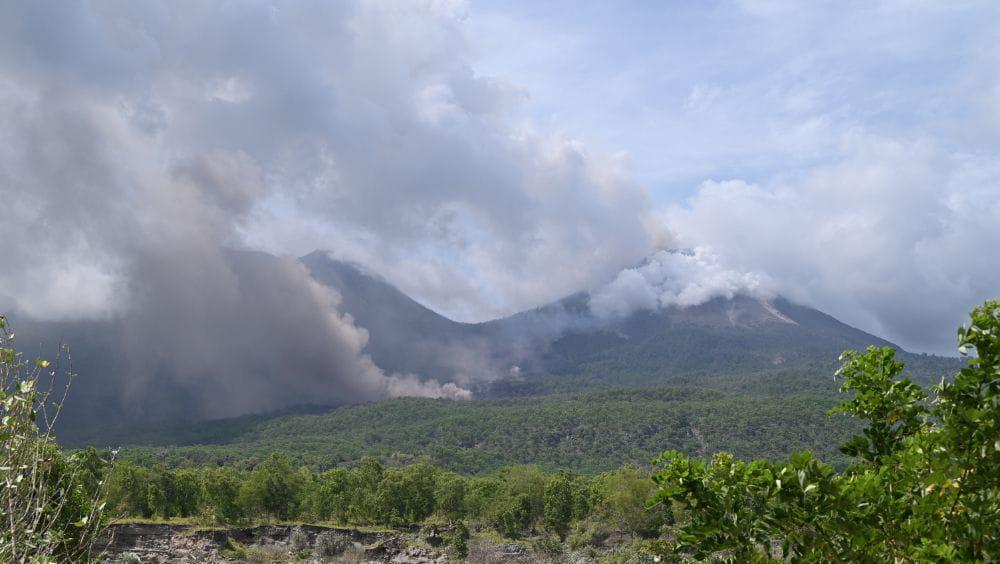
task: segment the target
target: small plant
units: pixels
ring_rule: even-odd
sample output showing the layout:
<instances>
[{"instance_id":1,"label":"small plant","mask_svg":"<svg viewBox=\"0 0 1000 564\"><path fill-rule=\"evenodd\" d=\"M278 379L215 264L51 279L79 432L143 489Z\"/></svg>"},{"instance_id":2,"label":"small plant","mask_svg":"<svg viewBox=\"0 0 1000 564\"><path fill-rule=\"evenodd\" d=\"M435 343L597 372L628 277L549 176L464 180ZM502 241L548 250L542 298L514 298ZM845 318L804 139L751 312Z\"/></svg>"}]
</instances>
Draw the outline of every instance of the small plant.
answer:
<instances>
[{"instance_id":1,"label":"small plant","mask_svg":"<svg viewBox=\"0 0 1000 564\"><path fill-rule=\"evenodd\" d=\"M595 547L602 546L610 536L608 525L597 520L588 519L575 524L566 541L569 546L574 549L581 549L587 547Z\"/></svg>"},{"instance_id":2,"label":"small plant","mask_svg":"<svg viewBox=\"0 0 1000 564\"><path fill-rule=\"evenodd\" d=\"M259 564L265 564L283 562L288 560L286 553L278 547L272 545L268 546L254 545L247 548L244 557L244 561L248 563Z\"/></svg>"},{"instance_id":3,"label":"small plant","mask_svg":"<svg viewBox=\"0 0 1000 564\"><path fill-rule=\"evenodd\" d=\"M115 559L115 564L142 564L141 558L136 554L132 552L125 552L118 556L116 560Z\"/></svg>"},{"instance_id":4,"label":"small plant","mask_svg":"<svg viewBox=\"0 0 1000 564\"><path fill-rule=\"evenodd\" d=\"M227 559L241 561L246 559L247 547L241 543L231 538L227 538L225 545L222 546L220 550L220 555Z\"/></svg>"},{"instance_id":5,"label":"small plant","mask_svg":"<svg viewBox=\"0 0 1000 564\"><path fill-rule=\"evenodd\" d=\"M555 560L559 558L563 552L563 546L555 536L545 534L541 536L532 543L535 551L539 554L550 559Z\"/></svg>"},{"instance_id":6,"label":"small plant","mask_svg":"<svg viewBox=\"0 0 1000 564\"><path fill-rule=\"evenodd\" d=\"M317 558L331 558L340 555L351 546L351 542L346 538L331 531L327 531L319 534L316 538L314 548L314 556Z\"/></svg>"}]
</instances>

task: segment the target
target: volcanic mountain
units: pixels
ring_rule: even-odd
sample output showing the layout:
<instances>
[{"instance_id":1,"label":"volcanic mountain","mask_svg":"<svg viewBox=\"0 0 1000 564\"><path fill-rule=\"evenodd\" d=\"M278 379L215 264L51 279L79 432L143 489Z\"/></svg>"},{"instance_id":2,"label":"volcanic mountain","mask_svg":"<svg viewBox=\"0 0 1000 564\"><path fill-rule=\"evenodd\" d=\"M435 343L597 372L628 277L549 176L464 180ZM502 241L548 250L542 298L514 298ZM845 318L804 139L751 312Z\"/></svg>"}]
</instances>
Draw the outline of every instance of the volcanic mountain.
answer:
<instances>
[{"instance_id":1,"label":"volcanic mountain","mask_svg":"<svg viewBox=\"0 0 1000 564\"><path fill-rule=\"evenodd\" d=\"M619 318L605 319L591 312L589 292L582 292L542 307L483 323L460 323L447 318L422 305L379 276L358 265L333 259L324 252L314 252L300 259L319 283L335 288L341 299L337 308L369 333L365 352L384 371L457 384L473 391L474 397L518 397L600 388L647 386L665 383L697 383L705 379L733 378L791 370L814 371L828 388L830 375L843 349L861 349L869 345L893 346L890 342L849 326L820 311L779 298L763 299L742 295L714 298L698 305L635 311ZM109 441L127 440L130 433L203 416L193 409L192 392L170 379L168 371L140 393L123 385L127 362L118 346L127 330L119 321L37 322L13 315L21 348L31 355L50 344L64 342L72 345L74 371L81 375L65 408L59 431L61 441L76 445L91 442L97 437ZM936 378L954 364L953 359L901 353L918 379ZM311 406L282 406L287 410L335 408L330 403ZM270 260L254 252L254 260Z\"/></svg>"}]
</instances>

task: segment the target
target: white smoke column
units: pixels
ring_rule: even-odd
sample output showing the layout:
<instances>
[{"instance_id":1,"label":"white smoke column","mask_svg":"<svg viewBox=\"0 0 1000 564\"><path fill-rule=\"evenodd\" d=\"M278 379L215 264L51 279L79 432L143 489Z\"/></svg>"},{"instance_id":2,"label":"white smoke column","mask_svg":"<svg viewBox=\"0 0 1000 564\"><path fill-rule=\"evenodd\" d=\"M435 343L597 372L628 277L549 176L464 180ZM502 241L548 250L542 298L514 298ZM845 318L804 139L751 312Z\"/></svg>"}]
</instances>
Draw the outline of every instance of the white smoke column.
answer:
<instances>
[{"instance_id":1,"label":"white smoke column","mask_svg":"<svg viewBox=\"0 0 1000 564\"><path fill-rule=\"evenodd\" d=\"M590 307L593 314L603 319L624 317L638 310L657 310L673 306L686 307L699 305L717 297L732 298L739 295L768 299L773 296L773 284L768 277L760 273L736 271L725 267L717 254L706 248L701 247L688 250L665 250L654 253L639 266L621 271L610 283L590 294Z\"/></svg>"}]
</instances>

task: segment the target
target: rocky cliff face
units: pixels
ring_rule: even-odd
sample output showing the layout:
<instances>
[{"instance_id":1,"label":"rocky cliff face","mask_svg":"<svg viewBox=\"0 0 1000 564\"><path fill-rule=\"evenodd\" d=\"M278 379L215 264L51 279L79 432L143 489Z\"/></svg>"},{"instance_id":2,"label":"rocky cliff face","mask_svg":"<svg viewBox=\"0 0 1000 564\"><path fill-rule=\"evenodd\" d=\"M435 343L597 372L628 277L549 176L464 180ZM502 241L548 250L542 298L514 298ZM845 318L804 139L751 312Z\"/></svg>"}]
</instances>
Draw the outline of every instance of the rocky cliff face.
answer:
<instances>
[{"instance_id":1,"label":"rocky cliff face","mask_svg":"<svg viewBox=\"0 0 1000 564\"><path fill-rule=\"evenodd\" d=\"M271 562L352 562L435 563L448 561L444 550L436 550L428 546L415 546L400 532L369 532L352 529L303 525L294 527L269 525L243 528L215 529L199 529L194 527L159 524L121 524L111 526L103 545L106 561L124 564L193 564L197 563L220 564L236 561ZM337 554L317 555L315 550L323 534L335 539Z\"/></svg>"},{"instance_id":2,"label":"rocky cliff face","mask_svg":"<svg viewBox=\"0 0 1000 564\"><path fill-rule=\"evenodd\" d=\"M112 525L98 548L103 551L104 561L110 564L228 564L236 562L258 562L263 563L294 562L302 564L339 563L443 564L454 558L446 545L450 532L446 527L393 531L364 531L355 529L306 525L291 526L267 525L253 527L206 529L183 525L129 523ZM512 563L521 564L549 560L525 544L512 541L473 539L470 543L467 561L488 564ZM319 546L326 547L326 554L316 554ZM588 558L581 556L573 561L592 562Z\"/></svg>"}]
</instances>

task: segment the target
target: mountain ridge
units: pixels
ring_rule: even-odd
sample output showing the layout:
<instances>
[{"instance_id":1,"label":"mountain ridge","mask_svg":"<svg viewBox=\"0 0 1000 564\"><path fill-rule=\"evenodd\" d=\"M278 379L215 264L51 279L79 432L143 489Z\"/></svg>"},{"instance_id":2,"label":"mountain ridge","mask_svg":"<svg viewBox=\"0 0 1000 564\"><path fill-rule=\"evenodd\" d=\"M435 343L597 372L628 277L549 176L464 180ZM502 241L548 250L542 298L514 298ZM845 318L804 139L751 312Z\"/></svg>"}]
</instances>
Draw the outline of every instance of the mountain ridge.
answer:
<instances>
[{"instance_id":1,"label":"mountain ridge","mask_svg":"<svg viewBox=\"0 0 1000 564\"><path fill-rule=\"evenodd\" d=\"M940 378L940 368L953 366L952 359L909 354L888 341L853 328L820 311L779 298L765 300L744 296L718 297L694 306L637 311L620 318L599 319L590 312L588 292L579 292L562 299L498 319L476 323L455 322L416 301L383 278L359 265L337 260L318 250L299 259L317 282L335 289L341 298L337 308L369 333L364 353L388 373L411 374L420 379L457 383L472 390L477 398L522 397L600 389L728 381L776 371L805 371L827 379L843 349L871 345L894 346L911 365L920 381ZM50 323L14 319L22 344L68 342L73 349L76 372L81 373L59 429L60 439L77 445L102 440L126 443L130 433L194 419L192 393L167 377L154 378L142 397L128 396L122 383L128 361L117 346L127 331L117 320ZM340 403L277 406L276 412L312 411L336 408ZM255 261L279 260L263 253L252 254Z\"/></svg>"}]
</instances>

